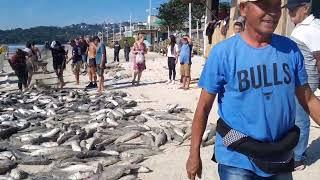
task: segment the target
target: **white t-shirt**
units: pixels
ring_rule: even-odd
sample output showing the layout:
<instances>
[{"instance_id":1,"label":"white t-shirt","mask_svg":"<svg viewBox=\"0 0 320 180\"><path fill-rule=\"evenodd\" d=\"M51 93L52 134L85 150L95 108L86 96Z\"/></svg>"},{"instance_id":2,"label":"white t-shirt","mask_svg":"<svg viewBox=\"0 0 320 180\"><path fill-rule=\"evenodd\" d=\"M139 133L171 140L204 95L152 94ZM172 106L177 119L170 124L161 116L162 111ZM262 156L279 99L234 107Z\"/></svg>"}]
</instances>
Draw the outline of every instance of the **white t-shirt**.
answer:
<instances>
[{"instance_id":1,"label":"white t-shirt","mask_svg":"<svg viewBox=\"0 0 320 180\"><path fill-rule=\"evenodd\" d=\"M310 85L314 85L315 88L319 85L320 77L316 66L317 62L314 56L313 57L313 52L320 51L320 20L316 18L312 15L308 17L301 23L296 26L291 35L291 38L296 42L304 57L305 66L308 76L308 82Z\"/></svg>"},{"instance_id":2,"label":"white t-shirt","mask_svg":"<svg viewBox=\"0 0 320 180\"><path fill-rule=\"evenodd\" d=\"M291 36L300 41L305 43L305 45L309 48L311 52L320 51L320 19L316 19L313 15L308 16L303 22L297 25L293 31Z\"/></svg>"},{"instance_id":3,"label":"white t-shirt","mask_svg":"<svg viewBox=\"0 0 320 180\"><path fill-rule=\"evenodd\" d=\"M167 57L174 57L175 58L177 56L179 49L177 44L175 44L174 48L174 52L171 52L171 45L168 46L167 51Z\"/></svg>"}]
</instances>

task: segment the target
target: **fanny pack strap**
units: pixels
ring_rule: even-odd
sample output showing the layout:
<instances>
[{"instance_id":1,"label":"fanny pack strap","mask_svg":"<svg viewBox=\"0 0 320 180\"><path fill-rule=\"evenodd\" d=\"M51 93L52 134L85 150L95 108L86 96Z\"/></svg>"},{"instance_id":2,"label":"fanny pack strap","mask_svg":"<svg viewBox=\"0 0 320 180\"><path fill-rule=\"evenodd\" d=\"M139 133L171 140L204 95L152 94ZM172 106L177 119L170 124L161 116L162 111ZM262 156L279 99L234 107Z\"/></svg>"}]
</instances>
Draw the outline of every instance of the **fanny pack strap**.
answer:
<instances>
[{"instance_id":1,"label":"fanny pack strap","mask_svg":"<svg viewBox=\"0 0 320 180\"><path fill-rule=\"evenodd\" d=\"M293 157L292 150L297 144L299 140L300 131L298 127L294 126L284 137L277 142L262 142L254 139L232 128L224 122L224 120L220 118L217 123L217 127L216 129L219 134L223 139L223 143L227 148L240 153L246 156L250 159L262 170L268 173L274 174L282 172L293 172Z\"/></svg>"}]
</instances>

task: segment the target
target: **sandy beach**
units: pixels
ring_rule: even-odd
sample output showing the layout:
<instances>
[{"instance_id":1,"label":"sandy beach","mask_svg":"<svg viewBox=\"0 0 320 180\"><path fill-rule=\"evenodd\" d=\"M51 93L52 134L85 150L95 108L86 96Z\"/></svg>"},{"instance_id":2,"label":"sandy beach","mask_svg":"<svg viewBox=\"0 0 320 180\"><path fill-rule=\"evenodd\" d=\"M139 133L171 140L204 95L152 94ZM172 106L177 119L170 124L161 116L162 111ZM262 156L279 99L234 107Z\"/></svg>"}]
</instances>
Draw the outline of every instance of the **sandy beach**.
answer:
<instances>
[{"instance_id":1,"label":"sandy beach","mask_svg":"<svg viewBox=\"0 0 320 180\"><path fill-rule=\"evenodd\" d=\"M106 87L106 91L115 90L120 90L128 93L131 98L139 102L139 108L165 109L168 104L179 104L179 106L187 108L194 112L197 104L201 89L198 88L197 83L205 62L204 58L197 56L193 57L192 74L192 80L191 89L187 91L178 89L180 83L178 82L174 85L168 85L165 83L168 79L167 58L155 53L148 53L146 57L146 62L147 68L144 72L142 77L140 86L131 86L132 66L132 62L124 62L124 56L122 50L120 56L121 66L124 71L116 72L107 72ZM140 178L144 180L183 180L187 179L185 168L185 163L189 154L189 141L180 146L173 144L168 144L163 147L164 152L158 155L153 156L146 160L142 164L150 168L153 172L146 174L139 174ZM304 171L294 172L294 179L300 180L301 179L320 179L320 131L319 126L312 123L310 135L309 145L307 153L308 158L307 167ZM217 165L211 161L213 146L202 148L201 153L203 164L203 180L218 179ZM75 85L75 80L71 70L70 65L67 65L67 69L65 73L66 89L83 89L88 83L88 76L80 76L81 85ZM48 74L36 74L33 81L40 80L42 83L54 86L57 80L52 68L52 64L49 58L48 70L51 72ZM0 77L0 91L8 91L17 89L16 76L9 76L8 81L2 74ZM218 119L217 110L217 105L215 104L209 117L209 123L214 123ZM113 61L113 53L112 49L107 49L107 55L109 63ZM12 70L6 62L4 71L10 72ZM179 64L177 67L177 80L180 77ZM191 119L193 116L193 112L188 114ZM31 167L24 167L24 171ZM151 126L156 125L151 122ZM189 125L192 125L190 120Z\"/></svg>"}]
</instances>

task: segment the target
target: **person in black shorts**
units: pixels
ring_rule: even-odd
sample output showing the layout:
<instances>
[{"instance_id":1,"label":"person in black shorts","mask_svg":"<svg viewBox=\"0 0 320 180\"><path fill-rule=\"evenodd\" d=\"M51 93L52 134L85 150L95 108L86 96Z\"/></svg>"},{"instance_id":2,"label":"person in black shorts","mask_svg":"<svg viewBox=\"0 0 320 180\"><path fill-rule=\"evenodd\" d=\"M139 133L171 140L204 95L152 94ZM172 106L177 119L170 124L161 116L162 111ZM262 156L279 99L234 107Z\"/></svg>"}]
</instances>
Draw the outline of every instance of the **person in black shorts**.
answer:
<instances>
[{"instance_id":1,"label":"person in black shorts","mask_svg":"<svg viewBox=\"0 0 320 180\"><path fill-rule=\"evenodd\" d=\"M89 73L88 71L90 83L86 87L86 89L95 88L97 88L97 76L96 69L97 67L96 62L96 57L97 47L99 44L99 38L100 37L96 36L92 38L90 43L89 46L88 54L89 62Z\"/></svg>"},{"instance_id":2,"label":"person in black shorts","mask_svg":"<svg viewBox=\"0 0 320 180\"><path fill-rule=\"evenodd\" d=\"M64 48L59 41L55 41L55 43L53 43L53 47L50 47L51 53L52 51L53 63L53 68L58 78L59 83L61 88L65 85L63 77L63 70L65 69L66 59L67 53Z\"/></svg>"},{"instance_id":3,"label":"person in black shorts","mask_svg":"<svg viewBox=\"0 0 320 180\"><path fill-rule=\"evenodd\" d=\"M83 69L84 69L82 73L83 74L85 75L87 72L87 66L88 50L89 46L87 42L86 41L82 35L79 39L79 45L81 49L81 55L83 63Z\"/></svg>"}]
</instances>

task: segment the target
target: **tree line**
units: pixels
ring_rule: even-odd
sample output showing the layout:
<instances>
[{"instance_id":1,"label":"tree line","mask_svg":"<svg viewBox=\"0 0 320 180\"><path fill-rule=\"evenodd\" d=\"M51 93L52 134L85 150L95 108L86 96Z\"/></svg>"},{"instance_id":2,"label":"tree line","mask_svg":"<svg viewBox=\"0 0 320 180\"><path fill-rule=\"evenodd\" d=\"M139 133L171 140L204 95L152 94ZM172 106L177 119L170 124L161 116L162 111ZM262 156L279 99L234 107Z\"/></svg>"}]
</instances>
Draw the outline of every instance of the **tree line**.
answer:
<instances>
[{"instance_id":1,"label":"tree line","mask_svg":"<svg viewBox=\"0 0 320 180\"><path fill-rule=\"evenodd\" d=\"M47 41L52 42L50 41L57 40L61 42L65 43L72 39L76 38L80 36L91 35L97 35L97 33L103 31L104 25L102 24L98 24L92 25L84 23L79 24L75 24L68 26L63 27L47 26L42 26L25 29L20 28L8 30L0 30L0 44L23 44L27 42L34 41L39 44L43 44ZM119 25L115 24L116 29L115 33L119 32ZM111 24L106 24L106 27L112 28L114 26ZM125 22L123 25L127 25Z\"/></svg>"},{"instance_id":2,"label":"tree line","mask_svg":"<svg viewBox=\"0 0 320 180\"><path fill-rule=\"evenodd\" d=\"M201 27L201 18L205 16L206 9L205 0L169 0L168 2L161 4L159 8L158 9L159 11L158 18L161 19L161 26L163 30L167 30L169 26L171 31L179 31L185 29L186 25L185 27L186 22L188 22L189 18L189 2L193 3L192 4L192 28L196 28L197 23L196 25L198 19L199 27ZM223 8L230 9L230 3L224 2L225 3L220 3L219 8Z\"/></svg>"}]
</instances>

